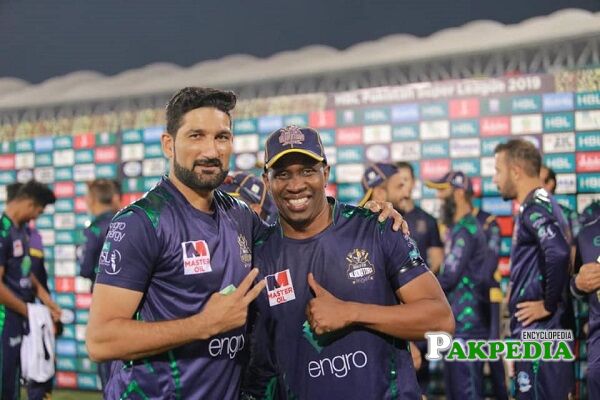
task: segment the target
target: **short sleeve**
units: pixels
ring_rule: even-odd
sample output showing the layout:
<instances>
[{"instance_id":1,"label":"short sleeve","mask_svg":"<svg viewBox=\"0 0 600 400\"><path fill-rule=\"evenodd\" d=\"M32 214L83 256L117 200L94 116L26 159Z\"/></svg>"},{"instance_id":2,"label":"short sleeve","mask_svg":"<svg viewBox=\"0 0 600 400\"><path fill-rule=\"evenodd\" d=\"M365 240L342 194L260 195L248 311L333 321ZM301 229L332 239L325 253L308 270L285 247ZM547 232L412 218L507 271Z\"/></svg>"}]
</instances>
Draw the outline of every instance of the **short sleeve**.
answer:
<instances>
[{"instance_id":1,"label":"short sleeve","mask_svg":"<svg viewBox=\"0 0 600 400\"><path fill-rule=\"evenodd\" d=\"M160 247L156 232L149 219L144 215L131 210L126 210L113 218L109 232L100 252L96 283L120 287L137 291L143 292L150 281L153 270L160 253Z\"/></svg>"},{"instance_id":2,"label":"short sleeve","mask_svg":"<svg viewBox=\"0 0 600 400\"><path fill-rule=\"evenodd\" d=\"M391 230L392 221L387 221L384 229L380 231L381 247L385 258L386 272L394 291L405 285L420 275L428 271L427 265L421 256L414 240L409 236L399 232L395 232Z\"/></svg>"}]
</instances>

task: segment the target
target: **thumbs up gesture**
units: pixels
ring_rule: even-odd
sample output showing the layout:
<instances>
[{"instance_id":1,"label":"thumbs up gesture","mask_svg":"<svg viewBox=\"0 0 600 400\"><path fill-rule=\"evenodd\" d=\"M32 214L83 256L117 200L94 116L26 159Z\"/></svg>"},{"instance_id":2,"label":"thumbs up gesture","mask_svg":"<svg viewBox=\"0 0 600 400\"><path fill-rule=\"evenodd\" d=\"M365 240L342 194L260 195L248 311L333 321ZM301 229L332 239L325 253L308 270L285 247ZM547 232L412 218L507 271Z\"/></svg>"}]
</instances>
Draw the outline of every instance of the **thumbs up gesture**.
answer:
<instances>
[{"instance_id":1,"label":"thumbs up gesture","mask_svg":"<svg viewBox=\"0 0 600 400\"><path fill-rule=\"evenodd\" d=\"M335 297L318 283L314 278L313 273L308 273L308 283L315 296L313 299L308 302L306 309L307 320L315 333L319 335L341 329L351 324L353 319L350 316L352 308L351 303L345 302Z\"/></svg>"}]
</instances>

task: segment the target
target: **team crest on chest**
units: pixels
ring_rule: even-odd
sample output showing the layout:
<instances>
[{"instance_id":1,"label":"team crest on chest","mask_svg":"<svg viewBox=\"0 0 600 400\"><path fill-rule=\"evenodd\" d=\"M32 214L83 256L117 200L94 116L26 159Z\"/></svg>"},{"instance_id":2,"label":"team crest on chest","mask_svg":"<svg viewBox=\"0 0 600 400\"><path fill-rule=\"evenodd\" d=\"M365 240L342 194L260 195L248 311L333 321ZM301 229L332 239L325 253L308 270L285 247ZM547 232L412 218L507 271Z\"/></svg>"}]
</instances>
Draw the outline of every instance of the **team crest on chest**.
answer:
<instances>
[{"instance_id":1,"label":"team crest on chest","mask_svg":"<svg viewBox=\"0 0 600 400\"><path fill-rule=\"evenodd\" d=\"M251 265L252 258L252 254L247 240L245 236L241 234L239 234L237 239L240 250L240 257L243 264L245 268L249 268Z\"/></svg>"},{"instance_id":2,"label":"team crest on chest","mask_svg":"<svg viewBox=\"0 0 600 400\"><path fill-rule=\"evenodd\" d=\"M369 280L372 280L375 273L375 269L369 258L369 253L363 249L354 249L345 257L348 262L347 274L349 279L353 281L353 283L363 283Z\"/></svg>"},{"instance_id":3,"label":"team crest on chest","mask_svg":"<svg viewBox=\"0 0 600 400\"><path fill-rule=\"evenodd\" d=\"M184 273L186 275L191 275L211 272L212 270L210 262L210 253L206 241L202 240L195 241L182 242Z\"/></svg>"}]
</instances>

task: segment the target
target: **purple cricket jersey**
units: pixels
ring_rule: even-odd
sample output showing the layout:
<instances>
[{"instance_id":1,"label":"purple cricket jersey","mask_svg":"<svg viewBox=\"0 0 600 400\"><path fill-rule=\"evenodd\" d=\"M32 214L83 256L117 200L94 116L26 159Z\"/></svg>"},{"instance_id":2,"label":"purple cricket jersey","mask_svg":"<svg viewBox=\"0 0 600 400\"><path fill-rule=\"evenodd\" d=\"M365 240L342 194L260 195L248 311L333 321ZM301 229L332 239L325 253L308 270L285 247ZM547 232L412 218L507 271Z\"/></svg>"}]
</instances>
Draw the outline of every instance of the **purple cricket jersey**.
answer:
<instances>
[{"instance_id":1,"label":"purple cricket jersey","mask_svg":"<svg viewBox=\"0 0 600 400\"><path fill-rule=\"evenodd\" d=\"M589 322L588 347L588 367L600 368L600 291L594 291L588 294L577 291L573 282L572 286L579 295L586 296L589 304ZM578 241L576 261L576 269L582 265L588 263L598 262L598 257L600 257L600 214L595 219L588 221L581 229L578 237Z\"/></svg>"},{"instance_id":2,"label":"purple cricket jersey","mask_svg":"<svg viewBox=\"0 0 600 400\"><path fill-rule=\"evenodd\" d=\"M80 275L94 282L97 274L99 258L107 232L112 219L115 213L111 211L109 211L99 215L93 219L89 226L85 228L83 232L85 241L80 247L78 258L80 266Z\"/></svg>"},{"instance_id":3,"label":"purple cricket jersey","mask_svg":"<svg viewBox=\"0 0 600 400\"><path fill-rule=\"evenodd\" d=\"M565 289L569 282L568 275L570 246L567 239L567 227L560 208L554 198L543 189L536 189L529 194L521 206L520 211L516 219L511 252L510 287L509 309L511 316L511 334L516 338L520 338L520 333L523 329L522 325L515 316L517 309L517 304L522 302L543 300L545 309L552 313L549 317L532 323L526 329L558 329L562 327L561 319L569 306L565 301Z\"/></svg>"},{"instance_id":4,"label":"purple cricket jersey","mask_svg":"<svg viewBox=\"0 0 600 400\"><path fill-rule=\"evenodd\" d=\"M333 222L327 229L311 238L300 240L283 237L280 224L273 227L267 240L255 244L255 262L267 284L267 290L259 296L257 303L258 316L253 328L251 360L243 386L243 392L250 397L262 398L268 393L278 392L283 399L420 399L420 392L407 341L376 332L358 325L325 335L315 335L306 321L305 309L308 302L314 297L307 281L308 272L312 272L320 285L341 300L381 305L398 305L396 290L428 270L413 240L391 230L391 220L378 224L376 215L364 209L338 203L329 198L333 214Z\"/></svg>"},{"instance_id":5,"label":"purple cricket jersey","mask_svg":"<svg viewBox=\"0 0 600 400\"><path fill-rule=\"evenodd\" d=\"M141 199L126 208L114 217L99 258L99 270L96 283L125 288L145 293L134 318L146 321L161 321L185 318L200 312L212 294L233 285L237 287L252 267L252 241L265 227L259 217L244 204L219 191L214 191L213 214L204 213L192 207L167 178L164 178ZM193 399L238 399L243 351L246 347L246 329L244 327L204 340L200 340L157 355L133 361L114 361L105 394L108 398Z\"/></svg>"},{"instance_id":6,"label":"purple cricket jersey","mask_svg":"<svg viewBox=\"0 0 600 400\"><path fill-rule=\"evenodd\" d=\"M30 276L32 263L29 248L29 241L28 228L24 225L18 228L6 214L2 214L0 221L0 266L4 266L4 283L17 297L26 302L31 302L35 299Z\"/></svg>"},{"instance_id":7,"label":"purple cricket jersey","mask_svg":"<svg viewBox=\"0 0 600 400\"><path fill-rule=\"evenodd\" d=\"M455 337L467 339L487 338L489 334L489 274L485 267L485 263L487 243L483 230L473 215L467 214L452 227L449 234L448 248L438 278L440 285L446 294L454 315L456 323Z\"/></svg>"},{"instance_id":8,"label":"purple cricket jersey","mask_svg":"<svg viewBox=\"0 0 600 400\"><path fill-rule=\"evenodd\" d=\"M411 236L417 244L420 254L422 254L425 259L427 259L427 250L432 247L444 247L441 241L439 230L435 218L416 205L410 212L404 213L402 214L409 227Z\"/></svg>"}]
</instances>

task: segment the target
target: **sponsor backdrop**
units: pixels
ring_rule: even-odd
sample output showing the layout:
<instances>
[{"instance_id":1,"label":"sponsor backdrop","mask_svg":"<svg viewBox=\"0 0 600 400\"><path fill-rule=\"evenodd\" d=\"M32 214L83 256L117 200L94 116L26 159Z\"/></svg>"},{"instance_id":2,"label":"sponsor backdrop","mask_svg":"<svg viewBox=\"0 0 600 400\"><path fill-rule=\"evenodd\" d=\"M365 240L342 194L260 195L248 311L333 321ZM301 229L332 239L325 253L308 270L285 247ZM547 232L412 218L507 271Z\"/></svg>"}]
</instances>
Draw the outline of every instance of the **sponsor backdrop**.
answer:
<instances>
[{"instance_id":1,"label":"sponsor backdrop","mask_svg":"<svg viewBox=\"0 0 600 400\"><path fill-rule=\"evenodd\" d=\"M234 151L231 169L260 172L265 138L271 131L290 124L313 127L320 131L332 171L329 193L353 204L363 195L360 182L366 164L376 161L410 161L420 179L437 177L452 169L460 169L473 178L480 207L498 216L503 235L501 268L504 275L508 274L514 204L502 201L492 181L494 147L513 136L531 140L543 153L544 162L558 173L558 199L579 212L600 192L600 69L588 69L544 75L528 75L490 79L459 80L367 89L340 93L303 95L241 101L234 116ZM82 240L81 231L89 219L83 198L87 181L96 178L118 178L122 180L123 204L128 204L154 185L167 168L159 143L164 124L162 108L133 111L59 117L42 121L0 125L0 209L4 208L7 183L35 178L52 186L59 200L36 221L44 241L50 288L69 319L64 333L57 341L58 366L57 386L68 388L93 389L99 387L95 364L88 359L84 341L90 298L90 282L78 277L77 246ZM436 213L435 192L418 183L414 195L424 209Z\"/></svg>"}]
</instances>

